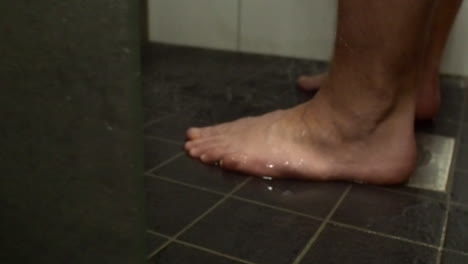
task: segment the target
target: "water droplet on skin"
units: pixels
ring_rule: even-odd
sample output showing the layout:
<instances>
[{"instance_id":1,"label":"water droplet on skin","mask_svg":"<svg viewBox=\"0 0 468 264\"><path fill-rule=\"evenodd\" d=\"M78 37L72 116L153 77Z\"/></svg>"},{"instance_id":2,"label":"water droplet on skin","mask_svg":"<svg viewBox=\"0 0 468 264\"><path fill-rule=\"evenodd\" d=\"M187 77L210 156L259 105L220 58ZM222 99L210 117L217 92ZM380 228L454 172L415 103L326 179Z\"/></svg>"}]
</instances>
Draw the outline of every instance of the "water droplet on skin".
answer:
<instances>
[{"instance_id":1,"label":"water droplet on skin","mask_svg":"<svg viewBox=\"0 0 468 264\"><path fill-rule=\"evenodd\" d=\"M283 164L286 166L290 165L289 164L289 161L287 161Z\"/></svg>"},{"instance_id":2,"label":"water droplet on skin","mask_svg":"<svg viewBox=\"0 0 468 264\"><path fill-rule=\"evenodd\" d=\"M301 158L298 163L298 166L302 165L304 163L304 159L302 158Z\"/></svg>"},{"instance_id":3,"label":"water droplet on skin","mask_svg":"<svg viewBox=\"0 0 468 264\"><path fill-rule=\"evenodd\" d=\"M266 167L269 168L274 168L274 165L272 164L267 164Z\"/></svg>"}]
</instances>

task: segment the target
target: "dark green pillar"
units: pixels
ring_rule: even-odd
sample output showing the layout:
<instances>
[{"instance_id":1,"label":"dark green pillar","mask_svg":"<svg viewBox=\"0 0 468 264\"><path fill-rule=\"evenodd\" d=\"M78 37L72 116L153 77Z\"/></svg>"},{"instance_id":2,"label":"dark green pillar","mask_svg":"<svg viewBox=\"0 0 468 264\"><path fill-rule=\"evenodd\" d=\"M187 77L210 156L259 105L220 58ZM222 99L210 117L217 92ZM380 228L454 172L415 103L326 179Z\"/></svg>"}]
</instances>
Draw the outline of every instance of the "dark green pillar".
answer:
<instances>
[{"instance_id":1,"label":"dark green pillar","mask_svg":"<svg viewBox=\"0 0 468 264\"><path fill-rule=\"evenodd\" d=\"M0 247L0 263L144 263L144 246L142 156L142 115L140 107L139 2L129 0L46 0L42 1L17 0L13 1L0 1Z\"/></svg>"}]
</instances>

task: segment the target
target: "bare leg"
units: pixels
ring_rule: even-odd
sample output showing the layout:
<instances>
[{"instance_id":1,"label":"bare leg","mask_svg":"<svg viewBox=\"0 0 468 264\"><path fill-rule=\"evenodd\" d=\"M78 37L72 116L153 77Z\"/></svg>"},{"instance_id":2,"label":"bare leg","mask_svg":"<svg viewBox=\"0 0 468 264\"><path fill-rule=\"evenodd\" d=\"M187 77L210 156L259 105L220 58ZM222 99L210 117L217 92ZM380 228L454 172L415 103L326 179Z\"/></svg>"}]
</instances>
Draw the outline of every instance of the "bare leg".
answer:
<instances>
[{"instance_id":1,"label":"bare leg","mask_svg":"<svg viewBox=\"0 0 468 264\"><path fill-rule=\"evenodd\" d=\"M359 0L340 0L338 16L337 38L333 61L327 82L312 100L287 110L279 110L259 117L247 118L215 126L189 129L187 133L188 141L185 147L191 156L209 164L221 160L223 168L257 175L283 178L294 177L315 180L344 180L383 184L396 184L406 181L415 167L416 151L413 124L415 112L416 87L421 85L421 71L424 60L420 42L427 34L427 29L434 0L420 0L416 1L400 0L375 1Z\"/></svg>"},{"instance_id":2,"label":"bare leg","mask_svg":"<svg viewBox=\"0 0 468 264\"><path fill-rule=\"evenodd\" d=\"M423 70L425 78L424 83L418 91L416 110L416 119L431 119L436 115L439 110L440 104L439 75L439 68L444 50L449 34L457 13L463 0L438 0L434 6L433 15L430 26L430 32L425 44L426 48L425 57L426 62ZM318 90L327 77L327 73L323 73L311 76L301 76L298 80L298 86L307 91Z\"/></svg>"}]
</instances>

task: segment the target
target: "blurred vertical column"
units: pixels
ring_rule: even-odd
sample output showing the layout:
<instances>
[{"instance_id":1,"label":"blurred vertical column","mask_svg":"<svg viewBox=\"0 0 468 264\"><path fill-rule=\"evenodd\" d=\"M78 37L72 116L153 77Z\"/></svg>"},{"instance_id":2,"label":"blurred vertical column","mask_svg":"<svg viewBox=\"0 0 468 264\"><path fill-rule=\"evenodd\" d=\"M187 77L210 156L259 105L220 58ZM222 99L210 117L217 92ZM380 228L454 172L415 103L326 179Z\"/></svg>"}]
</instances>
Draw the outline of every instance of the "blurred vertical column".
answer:
<instances>
[{"instance_id":1,"label":"blurred vertical column","mask_svg":"<svg viewBox=\"0 0 468 264\"><path fill-rule=\"evenodd\" d=\"M40 1L17 0L13 1L0 1L0 232L0 263L144 263L143 185L142 116L140 100L140 45L139 2L128 0L48 0Z\"/></svg>"}]
</instances>

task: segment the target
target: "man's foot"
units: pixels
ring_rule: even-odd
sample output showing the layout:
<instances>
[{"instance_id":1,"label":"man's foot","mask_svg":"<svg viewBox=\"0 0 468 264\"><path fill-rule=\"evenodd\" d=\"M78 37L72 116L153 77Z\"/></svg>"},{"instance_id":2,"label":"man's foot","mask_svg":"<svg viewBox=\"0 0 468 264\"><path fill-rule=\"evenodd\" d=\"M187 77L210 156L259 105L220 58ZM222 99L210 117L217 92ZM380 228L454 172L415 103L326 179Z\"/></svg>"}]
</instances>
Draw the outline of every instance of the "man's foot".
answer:
<instances>
[{"instance_id":1,"label":"man's foot","mask_svg":"<svg viewBox=\"0 0 468 264\"><path fill-rule=\"evenodd\" d=\"M422 88L418 90L418 95L416 98L416 105L415 118L419 120L431 120L436 116L440 109L440 83L438 73L426 76L429 76L425 80L426 84L420 87ZM328 75L327 73L321 73L321 74L306 76L308 75L301 76L298 78L297 83L298 87L307 92L311 91L315 91L319 89L323 84L325 82Z\"/></svg>"},{"instance_id":2,"label":"man's foot","mask_svg":"<svg viewBox=\"0 0 468 264\"><path fill-rule=\"evenodd\" d=\"M399 184L406 181L415 167L416 151L413 124L414 103L410 100L401 101L391 107L391 111L357 111L348 115L347 111L337 111L330 106L329 98L325 93L319 92L316 97L306 103L287 110L279 110L257 117L247 117L236 121L203 128L190 128L187 133L188 141L185 146L190 155L208 164L218 163L225 169L238 171L250 174L280 178L300 178L314 180L343 180L376 184ZM372 114L359 115L364 112Z\"/></svg>"}]
</instances>

